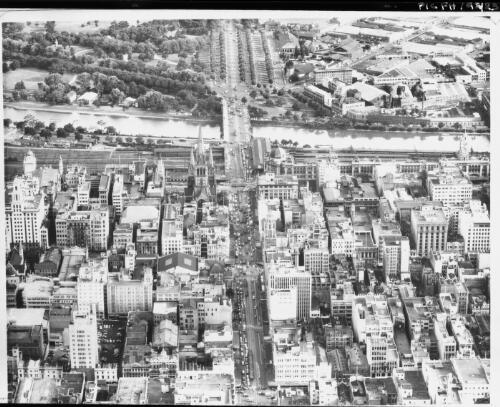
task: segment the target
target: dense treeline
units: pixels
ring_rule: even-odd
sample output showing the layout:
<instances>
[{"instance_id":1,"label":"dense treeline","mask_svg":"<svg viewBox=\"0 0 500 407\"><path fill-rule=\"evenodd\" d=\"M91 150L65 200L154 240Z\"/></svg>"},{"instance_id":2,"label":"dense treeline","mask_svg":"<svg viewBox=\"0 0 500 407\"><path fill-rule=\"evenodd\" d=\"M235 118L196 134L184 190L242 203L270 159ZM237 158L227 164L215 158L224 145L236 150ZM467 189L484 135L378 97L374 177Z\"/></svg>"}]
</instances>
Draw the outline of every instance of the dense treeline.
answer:
<instances>
[{"instance_id":1,"label":"dense treeline","mask_svg":"<svg viewBox=\"0 0 500 407\"><path fill-rule=\"evenodd\" d=\"M3 26L4 39L3 44L4 58L12 62L3 65L4 72L21 67L30 67L48 71L52 74L72 73L78 75L76 83L66 84L60 77L52 87L43 81L32 96L37 100L53 104L67 103L66 93L72 89L81 94L86 91L96 91L100 97L96 103L102 102L116 104L121 102L127 96L137 98L138 107L159 111L176 110L187 107L197 117L219 115L221 111L220 101L205 83L205 77L201 72L206 68L199 60L197 50L205 46L206 39L202 37L185 38L184 34L193 35L204 33L212 22L197 20L170 21L164 20L154 20L131 27L127 22L113 22L109 28L103 29L96 33L72 33L55 31L57 24L53 22L45 22L45 31L23 32L23 24L8 24ZM178 53L181 58L175 69L163 61L154 66L147 66L142 60L152 59L156 52L163 54ZM133 52L139 52L139 60L120 60L115 58L125 55L129 55ZM22 86L13 96L15 100L28 98L26 90ZM185 61L188 53L195 53L190 66ZM88 55L88 48L94 50L93 55ZM85 47L85 50L77 50L74 46Z\"/></svg>"},{"instance_id":2,"label":"dense treeline","mask_svg":"<svg viewBox=\"0 0 500 407\"><path fill-rule=\"evenodd\" d=\"M181 90L185 89L190 91L195 95L199 97L207 96L212 93L205 83L204 76L184 71L161 70L161 68L153 67L145 67L143 72L138 71L136 72L102 66L90 65L89 64L83 65L67 60L55 58L35 57L17 53L8 53L8 58L14 58L19 62L21 67L32 67L58 73L81 73L86 72L90 74L99 73L109 76L114 76L124 82L122 90L127 94L133 97L137 97L146 90L151 88L166 94L176 94Z\"/></svg>"},{"instance_id":3,"label":"dense treeline","mask_svg":"<svg viewBox=\"0 0 500 407\"><path fill-rule=\"evenodd\" d=\"M83 47L92 49L96 57L100 58L104 57L117 58L134 53L138 53L141 60L152 60L155 54L161 54L164 58L170 54L184 53L192 54L206 46L207 38L203 36L186 38L184 34L179 34L175 31L171 31L172 22L160 20L153 21L130 27L127 22L113 22L109 28L96 33L72 33L64 31L60 32L53 30L26 32L20 31L18 26L8 26L5 30L3 45L5 51L21 52L31 55L66 57L74 56L74 47ZM207 33L205 25L199 26L194 25L192 29L197 32ZM57 40L57 46L54 45Z\"/></svg>"}]
</instances>

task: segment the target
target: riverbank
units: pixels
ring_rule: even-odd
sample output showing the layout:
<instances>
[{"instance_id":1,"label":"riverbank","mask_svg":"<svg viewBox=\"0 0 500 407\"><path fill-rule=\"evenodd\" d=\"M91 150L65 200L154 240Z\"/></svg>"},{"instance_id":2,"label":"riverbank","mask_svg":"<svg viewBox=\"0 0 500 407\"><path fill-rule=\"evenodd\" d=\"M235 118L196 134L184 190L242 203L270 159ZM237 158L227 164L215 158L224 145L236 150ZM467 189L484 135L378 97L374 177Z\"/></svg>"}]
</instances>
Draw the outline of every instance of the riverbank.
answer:
<instances>
[{"instance_id":1,"label":"riverbank","mask_svg":"<svg viewBox=\"0 0 500 407\"><path fill-rule=\"evenodd\" d=\"M327 131L336 132L340 130L345 131L376 132L399 133L405 133L412 136L417 135L432 135L457 136L463 134L463 131L444 131L440 129L434 131L410 130L393 129L394 126L385 126L385 130L377 129L371 129L357 128L352 126L340 128L333 128L329 125L325 124L321 124L299 123L287 121L276 121L252 119L250 121L253 127L279 127L295 129L302 129L310 131ZM482 133L468 132L469 135L486 135L489 139L490 133L484 132Z\"/></svg>"},{"instance_id":2,"label":"riverbank","mask_svg":"<svg viewBox=\"0 0 500 407\"><path fill-rule=\"evenodd\" d=\"M98 107L92 106L60 105L49 105L44 103L20 101L21 102L8 102L4 103L4 108L6 107L18 110L27 110L44 112L63 113L73 113L87 115L106 116L120 118L127 118L132 116L141 119L164 120L183 121L197 124L214 125L220 125L222 119L210 119L196 118L189 114L178 114L148 111L145 114L145 111L137 108L127 108L107 106L102 106Z\"/></svg>"},{"instance_id":3,"label":"riverbank","mask_svg":"<svg viewBox=\"0 0 500 407\"><path fill-rule=\"evenodd\" d=\"M55 123L56 127L63 127L67 124L72 124L75 128L80 126L89 131L102 130L107 127L112 126L115 132L123 135L166 138L192 139L197 137L201 127L203 134L206 139L221 139L221 124L210 120L178 118L174 120L156 113L149 114L139 111L122 111L115 109L101 109L97 110L85 108L77 110L59 106L47 106L40 104L25 103L21 105L8 103L4 107L4 117L16 122L23 121L27 114L31 114L46 125L50 123Z\"/></svg>"}]
</instances>

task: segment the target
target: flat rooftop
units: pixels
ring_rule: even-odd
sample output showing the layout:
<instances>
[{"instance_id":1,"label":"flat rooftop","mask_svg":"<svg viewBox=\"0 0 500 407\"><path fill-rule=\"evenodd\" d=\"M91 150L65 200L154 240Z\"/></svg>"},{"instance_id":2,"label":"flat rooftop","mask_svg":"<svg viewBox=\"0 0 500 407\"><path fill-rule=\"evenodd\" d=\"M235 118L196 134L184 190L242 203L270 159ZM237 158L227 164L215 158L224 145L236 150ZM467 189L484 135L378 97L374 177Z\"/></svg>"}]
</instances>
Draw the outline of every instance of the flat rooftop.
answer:
<instances>
[{"instance_id":1,"label":"flat rooftop","mask_svg":"<svg viewBox=\"0 0 500 407\"><path fill-rule=\"evenodd\" d=\"M456 373L460 381L466 384L470 384L489 383L489 364L485 365L480 359L472 358L465 359L453 359L452 362Z\"/></svg>"}]
</instances>

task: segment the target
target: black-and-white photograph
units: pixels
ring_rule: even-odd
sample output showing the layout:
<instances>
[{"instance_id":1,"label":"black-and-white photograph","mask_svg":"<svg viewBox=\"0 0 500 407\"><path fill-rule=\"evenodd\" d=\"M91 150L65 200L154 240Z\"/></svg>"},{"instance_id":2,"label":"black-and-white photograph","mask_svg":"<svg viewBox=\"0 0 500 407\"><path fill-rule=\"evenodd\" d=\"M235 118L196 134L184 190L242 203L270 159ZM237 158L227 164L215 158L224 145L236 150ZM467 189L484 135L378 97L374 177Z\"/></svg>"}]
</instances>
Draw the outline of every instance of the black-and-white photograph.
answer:
<instances>
[{"instance_id":1,"label":"black-and-white photograph","mask_svg":"<svg viewBox=\"0 0 500 407\"><path fill-rule=\"evenodd\" d=\"M56 11L2 16L4 240L5 332L6 395L8 403L319 406L409 406L490 404L490 64L491 16L483 13L299 12L226 12L112 11L72 13Z\"/></svg>"}]
</instances>

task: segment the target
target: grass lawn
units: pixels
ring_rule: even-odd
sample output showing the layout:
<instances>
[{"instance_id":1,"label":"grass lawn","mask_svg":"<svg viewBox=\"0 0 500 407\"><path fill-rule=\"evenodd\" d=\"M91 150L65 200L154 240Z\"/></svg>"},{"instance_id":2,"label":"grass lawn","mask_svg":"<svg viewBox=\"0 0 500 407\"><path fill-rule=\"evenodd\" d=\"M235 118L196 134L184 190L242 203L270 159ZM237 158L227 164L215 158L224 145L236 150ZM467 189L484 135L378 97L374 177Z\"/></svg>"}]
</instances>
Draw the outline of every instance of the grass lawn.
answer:
<instances>
[{"instance_id":1,"label":"grass lawn","mask_svg":"<svg viewBox=\"0 0 500 407\"><path fill-rule=\"evenodd\" d=\"M10 71L3 74L4 85L4 89L9 90L14 89L15 84L20 81L24 81L26 89L31 90L37 89L37 83L43 81L49 72L41 70L32 68L21 68L14 71Z\"/></svg>"},{"instance_id":2,"label":"grass lawn","mask_svg":"<svg viewBox=\"0 0 500 407\"><path fill-rule=\"evenodd\" d=\"M27 90L36 90L38 87L38 82L42 82L49 74L49 72L43 70L32 68L21 68L14 71L10 71L3 74L4 89L8 90L12 90L17 82L23 81ZM74 77L74 74L64 74L63 79L68 82Z\"/></svg>"},{"instance_id":3,"label":"grass lawn","mask_svg":"<svg viewBox=\"0 0 500 407\"><path fill-rule=\"evenodd\" d=\"M163 62L168 64L174 67L176 67L179 61L179 57L178 54L169 54L167 58L162 58L156 59L146 62L146 66L156 66L158 62ZM192 55L188 55L185 59L188 66L190 65L193 57Z\"/></svg>"},{"instance_id":4,"label":"grass lawn","mask_svg":"<svg viewBox=\"0 0 500 407\"><path fill-rule=\"evenodd\" d=\"M111 22L109 21L98 21L98 25L96 27L94 20L84 19L80 21L72 21L64 22L56 21L55 29L58 31L65 31L71 33L91 33L100 31L101 29L108 28ZM86 25L88 21L92 21L90 25ZM84 24L84 27L81 27L81 24Z\"/></svg>"},{"instance_id":5,"label":"grass lawn","mask_svg":"<svg viewBox=\"0 0 500 407\"><path fill-rule=\"evenodd\" d=\"M104 28L108 28L110 25L110 21L98 21L98 25L96 28L94 20L92 20L90 25L86 25L89 20L85 18L79 21L68 21L64 22L56 21L55 28L56 30L61 32L64 31L71 33L89 33L96 32ZM45 30L45 21L34 21L29 25L25 24L23 32L37 32L35 31L44 32ZM81 27L81 24L84 24L84 27Z\"/></svg>"}]
</instances>

